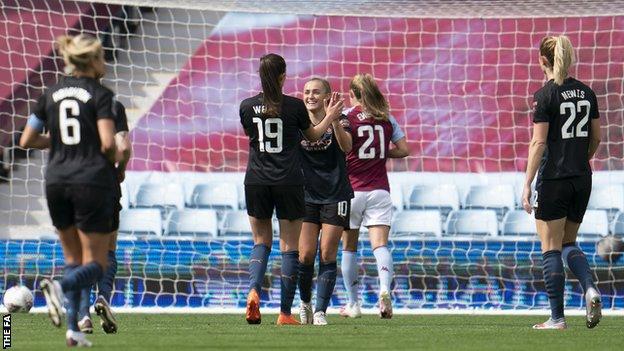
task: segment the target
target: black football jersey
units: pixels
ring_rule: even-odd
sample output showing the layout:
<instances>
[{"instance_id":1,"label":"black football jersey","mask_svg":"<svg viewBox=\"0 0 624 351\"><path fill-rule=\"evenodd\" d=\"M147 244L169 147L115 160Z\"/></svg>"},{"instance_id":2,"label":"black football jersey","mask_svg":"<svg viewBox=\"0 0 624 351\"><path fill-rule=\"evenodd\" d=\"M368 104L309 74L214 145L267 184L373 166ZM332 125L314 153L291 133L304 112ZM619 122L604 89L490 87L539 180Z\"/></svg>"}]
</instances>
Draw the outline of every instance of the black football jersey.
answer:
<instances>
[{"instance_id":1,"label":"black football jersey","mask_svg":"<svg viewBox=\"0 0 624 351\"><path fill-rule=\"evenodd\" d=\"M266 117L262 115L265 110L263 103L263 93L242 101L240 108L240 120L246 134L249 138L249 157L244 184L249 185L304 185L304 180L301 165L300 144L301 139L300 130L305 130L310 127L310 121L305 105L301 99L284 95L279 117Z\"/></svg>"},{"instance_id":2,"label":"black football jersey","mask_svg":"<svg viewBox=\"0 0 624 351\"><path fill-rule=\"evenodd\" d=\"M303 162L302 162L305 179L305 201L308 203L319 204L330 204L351 199L354 195L347 173L346 166L346 157L337 142L333 128L329 127L321 139L313 142L307 140L303 135L301 142L302 154ZM341 117L340 122L345 129L350 133L349 122L345 115Z\"/></svg>"},{"instance_id":3,"label":"black football jersey","mask_svg":"<svg viewBox=\"0 0 624 351\"><path fill-rule=\"evenodd\" d=\"M114 100L113 104L113 114L115 121L115 127L116 133L123 132L128 132L129 130L128 126L126 113L125 108L123 104L117 100Z\"/></svg>"},{"instance_id":4,"label":"black football jersey","mask_svg":"<svg viewBox=\"0 0 624 351\"><path fill-rule=\"evenodd\" d=\"M101 145L96 120L104 118L113 119L113 92L101 85L96 79L81 77L64 77L56 84L48 88L40 98L33 113L46 124L46 128L50 133L50 144L49 160L46 173L46 184L83 184L113 188L114 169L101 151Z\"/></svg>"},{"instance_id":5,"label":"black football jersey","mask_svg":"<svg viewBox=\"0 0 624 351\"><path fill-rule=\"evenodd\" d=\"M591 174L591 170L588 158L589 140L591 133L591 119L599 118L597 100L594 92L588 86L573 78L566 78L561 86L555 84L553 80L548 81L543 87L534 94L534 123L549 122L549 129L546 147L539 169L538 179L557 179L582 175Z\"/></svg>"}]
</instances>

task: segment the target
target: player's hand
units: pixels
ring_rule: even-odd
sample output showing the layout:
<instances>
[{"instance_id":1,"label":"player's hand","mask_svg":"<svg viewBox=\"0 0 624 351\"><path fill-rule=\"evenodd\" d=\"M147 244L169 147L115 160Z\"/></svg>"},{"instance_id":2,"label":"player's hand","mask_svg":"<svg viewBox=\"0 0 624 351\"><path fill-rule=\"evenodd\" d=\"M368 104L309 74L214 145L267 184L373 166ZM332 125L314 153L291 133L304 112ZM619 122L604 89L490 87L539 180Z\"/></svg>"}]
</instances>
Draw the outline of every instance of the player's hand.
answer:
<instances>
[{"instance_id":1,"label":"player's hand","mask_svg":"<svg viewBox=\"0 0 624 351\"><path fill-rule=\"evenodd\" d=\"M329 118L332 122L336 120L341 116L344 105L344 99L342 98L340 93L333 92L329 99L324 99L324 105L326 113L326 118Z\"/></svg>"},{"instance_id":2,"label":"player's hand","mask_svg":"<svg viewBox=\"0 0 624 351\"><path fill-rule=\"evenodd\" d=\"M524 210L529 214L531 214L533 209L531 202L531 197L532 193L531 186L526 186L525 184L522 197L522 205Z\"/></svg>"}]
</instances>

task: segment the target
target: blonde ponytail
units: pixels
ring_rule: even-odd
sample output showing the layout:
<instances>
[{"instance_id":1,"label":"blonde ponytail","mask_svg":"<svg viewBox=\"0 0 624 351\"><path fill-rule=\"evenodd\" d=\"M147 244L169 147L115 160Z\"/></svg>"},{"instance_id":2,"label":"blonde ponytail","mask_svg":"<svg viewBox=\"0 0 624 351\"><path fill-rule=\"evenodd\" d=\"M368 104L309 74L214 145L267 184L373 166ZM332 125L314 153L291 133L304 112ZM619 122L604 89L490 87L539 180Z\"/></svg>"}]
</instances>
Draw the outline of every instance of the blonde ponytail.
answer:
<instances>
[{"instance_id":1,"label":"blonde ponytail","mask_svg":"<svg viewBox=\"0 0 624 351\"><path fill-rule=\"evenodd\" d=\"M562 35L557 37L554 49L554 61L553 68L554 80L557 85L562 85L564 80L568 75L569 69L573 63L574 59L574 53L572 45L568 37Z\"/></svg>"},{"instance_id":2,"label":"blonde ponytail","mask_svg":"<svg viewBox=\"0 0 624 351\"><path fill-rule=\"evenodd\" d=\"M374 118L378 120L388 121L389 117L389 106L387 101L379 89L377 84L374 79L370 74L357 74L352 80L350 84L350 88L353 92L361 104L364 110Z\"/></svg>"},{"instance_id":3,"label":"blonde ponytail","mask_svg":"<svg viewBox=\"0 0 624 351\"><path fill-rule=\"evenodd\" d=\"M65 71L69 74L75 71L88 71L93 65L96 60L103 59L103 48L100 40L90 35L81 34L76 36L70 36L64 35L57 38L56 42L57 48L65 63Z\"/></svg>"}]
</instances>

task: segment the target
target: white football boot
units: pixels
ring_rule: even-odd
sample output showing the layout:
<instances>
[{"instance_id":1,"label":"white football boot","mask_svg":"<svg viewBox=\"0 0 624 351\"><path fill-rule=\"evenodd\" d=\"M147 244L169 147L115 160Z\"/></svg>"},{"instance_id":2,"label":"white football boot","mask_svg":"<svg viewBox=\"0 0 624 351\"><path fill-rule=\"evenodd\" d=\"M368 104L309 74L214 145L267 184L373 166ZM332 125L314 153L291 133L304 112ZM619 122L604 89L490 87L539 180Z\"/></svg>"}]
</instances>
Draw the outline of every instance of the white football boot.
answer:
<instances>
[{"instance_id":1,"label":"white football boot","mask_svg":"<svg viewBox=\"0 0 624 351\"><path fill-rule=\"evenodd\" d=\"M555 319L549 318L546 322L534 325L532 329L543 330L562 330L567 329L567 325L564 318Z\"/></svg>"},{"instance_id":2,"label":"white football boot","mask_svg":"<svg viewBox=\"0 0 624 351\"><path fill-rule=\"evenodd\" d=\"M64 312L63 308L64 298L61 286L59 282L55 280L54 281L46 278L41 280L41 281L39 286L44 296L48 310L48 315L52 322L54 326L59 327L61 326L64 316Z\"/></svg>"},{"instance_id":3,"label":"white football boot","mask_svg":"<svg viewBox=\"0 0 624 351\"><path fill-rule=\"evenodd\" d=\"M317 311L319 312L315 312L313 318L313 324L316 325L327 325L328 323L326 319L326 313L322 311Z\"/></svg>"},{"instance_id":4,"label":"white football boot","mask_svg":"<svg viewBox=\"0 0 624 351\"><path fill-rule=\"evenodd\" d=\"M351 304L349 303L341 308L339 313L342 317L355 318L361 318L362 315L361 308L358 302Z\"/></svg>"},{"instance_id":5,"label":"white football boot","mask_svg":"<svg viewBox=\"0 0 624 351\"><path fill-rule=\"evenodd\" d=\"M66 343L67 347L92 347L92 343L88 340L87 341L86 335L82 332L78 332L70 330L66 330Z\"/></svg>"},{"instance_id":6,"label":"white football boot","mask_svg":"<svg viewBox=\"0 0 624 351\"><path fill-rule=\"evenodd\" d=\"M300 323L303 324L313 324L313 317L312 306L310 302L306 303L302 301L300 307L299 316L300 314Z\"/></svg>"},{"instance_id":7,"label":"white football boot","mask_svg":"<svg viewBox=\"0 0 624 351\"><path fill-rule=\"evenodd\" d=\"M380 294L379 301L380 317L383 319L391 319L393 315L392 305L392 301L389 293L385 291Z\"/></svg>"},{"instance_id":8,"label":"white football boot","mask_svg":"<svg viewBox=\"0 0 624 351\"><path fill-rule=\"evenodd\" d=\"M587 328L593 328L598 325L600 321L602 316L601 311L602 306L600 293L594 288L590 287L587 291L585 295L586 309L586 324Z\"/></svg>"}]
</instances>

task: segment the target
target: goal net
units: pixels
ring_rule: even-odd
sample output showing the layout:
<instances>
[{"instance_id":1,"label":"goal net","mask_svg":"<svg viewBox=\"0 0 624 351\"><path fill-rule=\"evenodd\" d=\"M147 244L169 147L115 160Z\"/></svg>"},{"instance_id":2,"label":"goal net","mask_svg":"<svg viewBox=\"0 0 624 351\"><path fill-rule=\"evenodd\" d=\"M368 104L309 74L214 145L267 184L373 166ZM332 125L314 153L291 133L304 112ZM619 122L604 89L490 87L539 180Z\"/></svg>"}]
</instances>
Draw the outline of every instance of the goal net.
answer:
<instances>
[{"instance_id":1,"label":"goal net","mask_svg":"<svg viewBox=\"0 0 624 351\"><path fill-rule=\"evenodd\" d=\"M624 269L621 263L610 264L596 254L595 244L602 236L624 234L623 112L624 7L621 1L568 1L558 4L541 1L496 2L480 1L249 1L167 0L52 1L4 0L0 5L0 76L0 147L3 153L0 174L0 292L15 284L25 284L35 291L35 306L45 305L37 283L42 277L62 275L63 255L49 220L44 194L45 152L21 150L15 143L43 87L57 81L63 66L52 48L55 36L83 32L99 36L106 46L107 72L104 82L127 108L133 152L124 187L122 226L117 253L119 267L112 304L118 307L180 307L243 308L248 287L247 265L252 244L246 217L242 183L249 147L238 118L239 102L260 90L257 68L260 55L272 52L285 56L288 67L284 93L301 97L304 83L311 77L327 78L334 90L347 94L350 79L357 73L372 73L390 103L391 111L406 135L412 155L388 162L395 213L390 244L395 264L394 305L399 310L423 308L542 309L548 306L541 270L541 254L532 220L520 212L519 199L531 130L532 96L545 82L538 64L538 44L545 35L567 34L576 49L577 61L570 74L592 87L598 97L603 142L594 160L594 192L578 241L595 271L606 309L624 309ZM363 307L376 306L377 281L375 260L365 233L361 234L358 253ZM261 293L263 306L279 307L279 247L275 244ZM568 271L566 306L583 308L582 289ZM336 308L347 301L340 274L331 304Z\"/></svg>"}]
</instances>

